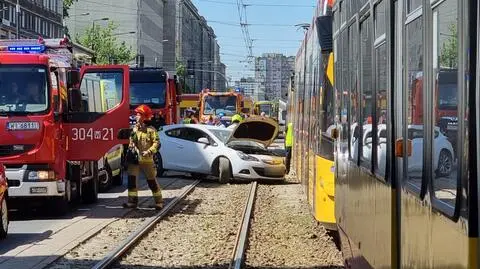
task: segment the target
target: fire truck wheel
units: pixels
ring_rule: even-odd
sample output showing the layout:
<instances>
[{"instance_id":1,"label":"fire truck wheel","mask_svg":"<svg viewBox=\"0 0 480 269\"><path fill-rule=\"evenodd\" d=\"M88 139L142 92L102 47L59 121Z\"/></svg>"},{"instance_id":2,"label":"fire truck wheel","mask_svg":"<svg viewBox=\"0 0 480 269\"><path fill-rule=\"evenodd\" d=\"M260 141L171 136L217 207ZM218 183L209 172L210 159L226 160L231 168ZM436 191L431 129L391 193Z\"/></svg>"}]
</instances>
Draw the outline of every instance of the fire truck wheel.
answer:
<instances>
[{"instance_id":1,"label":"fire truck wheel","mask_svg":"<svg viewBox=\"0 0 480 269\"><path fill-rule=\"evenodd\" d=\"M95 161L93 168L93 174L92 178L83 184L82 194L82 198L83 202L88 203L95 203L98 199L99 185L98 166L96 162Z\"/></svg>"},{"instance_id":2,"label":"fire truck wheel","mask_svg":"<svg viewBox=\"0 0 480 269\"><path fill-rule=\"evenodd\" d=\"M1 202L0 210L1 210L0 232L0 239L2 239L6 237L8 232L8 225L9 221L8 216L8 210L7 205L5 197Z\"/></svg>"}]
</instances>

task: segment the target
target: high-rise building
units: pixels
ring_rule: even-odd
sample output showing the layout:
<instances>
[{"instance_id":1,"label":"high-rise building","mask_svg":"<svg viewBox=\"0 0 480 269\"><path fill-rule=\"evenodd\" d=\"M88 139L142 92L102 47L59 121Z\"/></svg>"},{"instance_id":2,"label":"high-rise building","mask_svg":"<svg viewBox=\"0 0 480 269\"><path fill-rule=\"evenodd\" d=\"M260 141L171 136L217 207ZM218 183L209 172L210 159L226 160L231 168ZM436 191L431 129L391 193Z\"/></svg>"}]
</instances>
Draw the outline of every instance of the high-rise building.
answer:
<instances>
[{"instance_id":1,"label":"high-rise building","mask_svg":"<svg viewBox=\"0 0 480 269\"><path fill-rule=\"evenodd\" d=\"M249 77L245 78L242 78L238 81L235 82L235 87L237 87L243 89L244 93L247 95L251 96L256 99L254 100L259 100L257 94L258 96L258 84L253 77ZM262 100L263 100L263 98L259 99Z\"/></svg>"},{"instance_id":2,"label":"high-rise building","mask_svg":"<svg viewBox=\"0 0 480 269\"><path fill-rule=\"evenodd\" d=\"M289 82L291 76L294 71L295 57L291 56L287 57L282 54L270 53L265 53L260 57L256 57L255 66L255 79L258 84L258 92L264 92L266 100L280 100L278 99L286 100Z\"/></svg>"},{"instance_id":3,"label":"high-rise building","mask_svg":"<svg viewBox=\"0 0 480 269\"><path fill-rule=\"evenodd\" d=\"M19 3L20 7L19 22L20 38L37 38L41 36L44 38L56 38L63 37L64 32L63 21L63 0L20 0ZM12 39L16 38L17 21L16 0L0 0L0 15L2 19L2 22L0 26L0 39Z\"/></svg>"},{"instance_id":4,"label":"high-rise building","mask_svg":"<svg viewBox=\"0 0 480 269\"><path fill-rule=\"evenodd\" d=\"M71 36L84 33L85 30L94 26L106 26L109 22L113 22L118 25L115 35L120 42L124 41L127 46L131 46L137 57L131 63L139 66L154 67L162 67L164 59L163 54L164 45L169 42L176 43L173 39L164 39L164 15L165 1L161 0L151 0L147 1L135 0L90 0L88 1L75 1L69 11L69 17L65 19L67 25Z\"/></svg>"},{"instance_id":5,"label":"high-rise building","mask_svg":"<svg viewBox=\"0 0 480 269\"><path fill-rule=\"evenodd\" d=\"M175 21L175 27L170 28L176 32L176 40L175 57L176 61L185 65L187 69L186 81L190 89L195 92L199 92L204 88L214 89L218 91L225 91L225 65L221 63L219 52L220 48L217 42L214 30L208 25L206 20L199 13L197 9L190 0L167 0L167 2L175 2L176 10L169 13L176 14L176 18L166 17L164 18Z\"/></svg>"}]
</instances>

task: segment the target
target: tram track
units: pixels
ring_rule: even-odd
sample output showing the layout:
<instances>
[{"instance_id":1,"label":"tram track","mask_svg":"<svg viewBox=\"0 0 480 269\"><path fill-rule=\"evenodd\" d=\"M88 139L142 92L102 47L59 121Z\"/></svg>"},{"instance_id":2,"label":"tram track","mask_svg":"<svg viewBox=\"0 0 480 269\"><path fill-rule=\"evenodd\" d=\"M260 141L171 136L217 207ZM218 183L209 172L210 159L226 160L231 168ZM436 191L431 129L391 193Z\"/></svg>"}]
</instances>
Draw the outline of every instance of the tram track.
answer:
<instances>
[{"instance_id":1,"label":"tram track","mask_svg":"<svg viewBox=\"0 0 480 269\"><path fill-rule=\"evenodd\" d=\"M245 207L242 217L242 221L238 231L234 250L232 256L232 260L229 267L231 269L239 269L243 267L245 263L245 257L249 234L250 225L256 197L257 186L257 182L252 182L251 186Z\"/></svg>"},{"instance_id":2,"label":"tram track","mask_svg":"<svg viewBox=\"0 0 480 269\"><path fill-rule=\"evenodd\" d=\"M160 212L153 209L144 207L147 202L152 199L149 195L146 197L140 197L139 202L139 207L136 209L129 209L120 217L96 232L90 235L74 247L65 253L61 253L58 257L41 268L63 268L67 267L76 268L90 268L94 262L92 259L97 259L97 253L101 255L109 249L112 244L116 244L116 242L128 237L135 228L151 220L156 216L160 214L171 206L172 201L168 202ZM162 193L163 191L165 200L173 200L173 203L178 197L178 188L191 191L190 187L196 185L200 181L195 181L180 179L176 179L163 186Z\"/></svg>"},{"instance_id":3,"label":"tram track","mask_svg":"<svg viewBox=\"0 0 480 269\"><path fill-rule=\"evenodd\" d=\"M221 208L212 209L214 207L200 209L198 212L188 212L188 207L180 204L176 205L172 202L170 207L148 221L140 228L132 234L99 262L92 267L96 269L113 268L128 268L141 266L142 262L149 262L148 266L154 265L159 267L182 266L193 266L192 261L195 260L195 254L190 261L186 261L182 264L172 264L167 261L166 263L158 264L151 260L143 260L141 261L131 258L149 251L145 247L154 244L156 236L164 237L171 233L167 230L160 229L158 233L150 229L157 224L166 224L156 221L169 214L173 217L185 214L189 214L195 218L201 215L205 216L204 223L197 223L197 226L206 226L210 231L215 230L217 235L216 237L217 245L203 249L212 257L217 256L215 260L210 258L207 262L200 262L194 266L205 266L209 268L242 268L244 264L245 251L248 238L248 231L254 203L257 186L257 182L247 185L244 184L227 186L227 185L210 186L210 188L222 188L225 192L214 197L209 197L205 204L217 203ZM212 218L228 215L233 218L231 222L215 226L211 223ZM198 245L193 249L189 249L194 253L202 252L202 246ZM219 246L231 250L218 253ZM178 262L182 259L181 254L172 259ZM235 212L231 212L232 204L238 210ZM230 201L227 197L232 197L238 195ZM196 201L195 197L190 197L191 201ZM148 242L141 242L143 237ZM192 195L200 189L196 188ZM195 241L195 239L190 237L190 241ZM196 234L193 232L185 236ZM168 247L162 248L167 251ZM177 223L172 223L174 227ZM178 246L182 243L178 241ZM160 243L159 247L164 247ZM241 200L242 205L238 204ZM199 256L208 254L204 253ZM201 238L198 242L202 242Z\"/></svg>"},{"instance_id":4,"label":"tram track","mask_svg":"<svg viewBox=\"0 0 480 269\"><path fill-rule=\"evenodd\" d=\"M94 269L104 269L108 268L116 262L129 250L144 236L149 233L156 224L160 221L183 199L196 187L200 181L196 180L191 184L178 196L174 200L169 203L158 213L146 220L140 228L134 232L127 238L117 247L108 254L99 262L92 267Z\"/></svg>"}]
</instances>

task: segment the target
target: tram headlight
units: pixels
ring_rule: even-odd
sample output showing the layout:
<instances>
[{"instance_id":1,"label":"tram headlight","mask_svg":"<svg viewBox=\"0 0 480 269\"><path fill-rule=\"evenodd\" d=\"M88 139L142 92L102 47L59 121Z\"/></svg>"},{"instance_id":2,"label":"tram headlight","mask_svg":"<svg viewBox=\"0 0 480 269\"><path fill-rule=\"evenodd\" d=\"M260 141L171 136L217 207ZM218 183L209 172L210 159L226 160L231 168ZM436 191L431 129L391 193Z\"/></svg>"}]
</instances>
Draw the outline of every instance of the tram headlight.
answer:
<instances>
[{"instance_id":1,"label":"tram headlight","mask_svg":"<svg viewBox=\"0 0 480 269\"><path fill-rule=\"evenodd\" d=\"M239 151L237 151L237 154L242 160L247 161L253 161L257 162L260 161L256 158L252 156L251 156Z\"/></svg>"}]
</instances>

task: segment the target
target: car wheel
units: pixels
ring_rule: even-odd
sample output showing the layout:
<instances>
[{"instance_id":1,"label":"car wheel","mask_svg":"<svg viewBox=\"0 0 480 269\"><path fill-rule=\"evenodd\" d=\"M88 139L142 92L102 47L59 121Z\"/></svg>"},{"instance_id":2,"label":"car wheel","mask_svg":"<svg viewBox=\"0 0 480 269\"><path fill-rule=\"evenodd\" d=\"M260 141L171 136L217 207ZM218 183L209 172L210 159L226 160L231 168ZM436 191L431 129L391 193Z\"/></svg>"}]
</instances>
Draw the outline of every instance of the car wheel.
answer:
<instances>
[{"instance_id":1,"label":"car wheel","mask_svg":"<svg viewBox=\"0 0 480 269\"><path fill-rule=\"evenodd\" d=\"M1 211L0 233L0 239L6 238L8 231L8 226L9 222L8 215L8 210L7 206L6 199L4 198L1 203L0 211Z\"/></svg>"},{"instance_id":2,"label":"car wheel","mask_svg":"<svg viewBox=\"0 0 480 269\"><path fill-rule=\"evenodd\" d=\"M452 155L446 150L442 150L440 153L439 160L438 159L437 175L440 176L449 176L452 170L453 162Z\"/></svg>"},{"instance_id":3,"label":"car wheel","mask_svg":"<svg viewBox=\"0 0 480 269\"><path fill-rule=\"evenodd\" d=\"M93 168L93 175L91 179L84 183L83 187L82 198L83 202L88 204L97 202L98 198L99 186L99 182L98 167L96 163L94 163Z\"/></svg>"},{"instance_id":4,"label":"car wheel","mask_svg":"<svg viewBox=\"0 0 480 269\"><path fill-rule=\"evenodd\" d=\"M222 183L228 183L230 180L231 176L231 172L230 163L228 159L224 157L220 157L219 160L219 182Z\"/></svg>"},{"instance_id":5,"label":"car wheel","mask_svg":"<svg viewBox=\"0 0 480 269\"><path fill-rule=\"evenodd\" d=\"M108 163L105 163L105 170L106 174L101 177L102 180L101 181L99 177L99 187L101 192L105 192L110 189L111 186L113 181L112 171Z\"/></svg>"}]
</instances>

